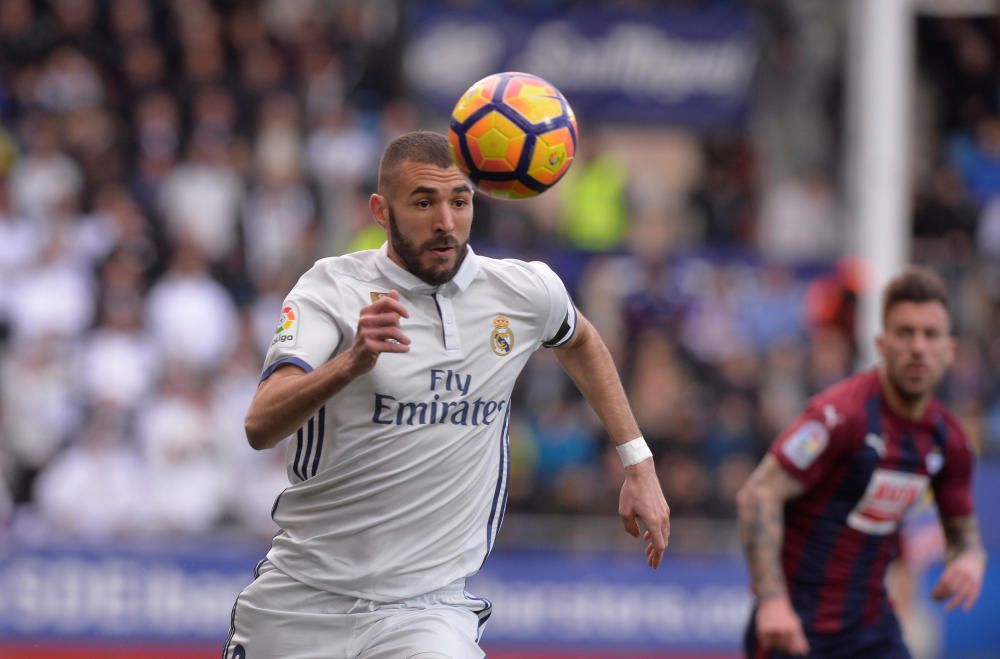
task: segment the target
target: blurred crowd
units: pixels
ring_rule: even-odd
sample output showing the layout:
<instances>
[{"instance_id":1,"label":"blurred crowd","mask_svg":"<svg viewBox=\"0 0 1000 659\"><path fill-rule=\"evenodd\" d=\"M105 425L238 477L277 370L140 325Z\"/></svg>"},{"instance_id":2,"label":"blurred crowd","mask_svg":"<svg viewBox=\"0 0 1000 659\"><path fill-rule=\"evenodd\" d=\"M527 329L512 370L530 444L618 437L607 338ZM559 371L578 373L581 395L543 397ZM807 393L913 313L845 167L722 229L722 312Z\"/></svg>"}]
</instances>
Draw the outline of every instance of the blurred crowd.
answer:
<instances>
[{"instance_id":1,"label":"blurred crowd","mask_svg":"<svg viewBox=\"0 0 1000 659\"><path fill-rule=\"evenodd\" d=\"M432 122L408 99L399 61L400 2L179 0L2 0L0 9L0 531L41 535L56 532L94 538L203 533L227 527L269 538L271 502L288 483L283 449L255 453L246 444L242 423L284 295L316 258L382 243L366 211L378 157L389 139ZM642 139L673 159L669 187L629 160L611 126L594 130L568 178L536 205L478 201L473 243L481 254L545 259L563 276L581 308L602 332L617 360L635 413L654 451L675 514L732 517L734 494L770 441L817 390L848 374L855 365L854 303L864 284L864 265L844 256L847 225L829 162L771 172L758 156L767 151L767 132L714 135L650 127ZM945 392L986 452L1000 450L1000 52L1000 21L921 20L922 91L932 102L933 140L923 145L914 205L915 257L944 273L953 287L960 340L958 362ZM615 452L549 350L536 354L517 388L512 428L511 511L612 514L621 467ZM761 66L785 66L795 39L783 33ZM776 30L776 3L761 2L761 30Z\"/></svg>"}]
</instances>

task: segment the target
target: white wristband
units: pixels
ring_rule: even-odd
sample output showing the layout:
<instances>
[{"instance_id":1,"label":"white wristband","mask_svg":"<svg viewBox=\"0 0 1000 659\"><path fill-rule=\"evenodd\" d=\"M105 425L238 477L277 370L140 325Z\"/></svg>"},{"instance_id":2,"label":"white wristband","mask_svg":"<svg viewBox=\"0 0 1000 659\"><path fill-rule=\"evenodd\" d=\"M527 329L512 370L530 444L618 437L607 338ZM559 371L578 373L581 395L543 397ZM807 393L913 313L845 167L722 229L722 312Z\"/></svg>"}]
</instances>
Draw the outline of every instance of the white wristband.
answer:
<instances>
[{"instance_id":1,"label":"white wristband","mask_svg":"<svg viewBox=\"0 0 1000 659\"><path fill-rule=\"evenodd\" d=\"M652 454L643 437L639 436L637 438L616 446L616 448L624 466L627 467L637 464L651 457Z\"/></svg>"}]
</instances>

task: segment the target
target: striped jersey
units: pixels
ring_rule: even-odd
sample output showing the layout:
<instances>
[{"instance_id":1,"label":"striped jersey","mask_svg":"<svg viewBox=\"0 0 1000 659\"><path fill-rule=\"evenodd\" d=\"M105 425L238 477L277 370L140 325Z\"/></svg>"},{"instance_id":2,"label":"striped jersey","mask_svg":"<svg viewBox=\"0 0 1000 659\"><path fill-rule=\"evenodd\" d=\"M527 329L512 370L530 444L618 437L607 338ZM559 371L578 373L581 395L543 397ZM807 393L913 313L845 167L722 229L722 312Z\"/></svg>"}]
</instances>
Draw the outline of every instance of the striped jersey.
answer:
<instances>
[{"instance_id":1,"label":"striped jersey","mask_svg":"<svg viewBox=\"0 0 1000 659\"><path fill-rule=\"evenodd\" d=\"M807 487L805 494L786 503L782 564L793 602L807 633L833 634L895 622L884 584L887 565L900 554L899 524L904 514L930 487L942 518L972 515L971 476L974 458L966 436L950 413L935 398L919 422L908 420L891 411L884 397L877 370L872 369L835 384L811 400L805 411L772 445L771 452L787 471Z\"/></svg>"},{"instance_id":2,"label":"striped jersey","mask_svg":"<svg viewBox=\"0 0 1000 659\"><path fill-rule=\"evenodd\" d=\"M262 380L283 364L294 364L309 372L352 346L361 308L394 289L411 316L401 319L401 329L411 340L409 353L381 353L373 370L353 380L325 404L295 433L287 447L290 486L276 499L271 515L280 528L267 559L293 578L322 590L379 601L395 601L430 592L476 572L488 556L503 518L509 471L508 431L512 385L535 349L565 344L575 331L576 311L560 278L543 263L479 257L470 249L452 280L438 287L428 284L390 260L385 247L321 260L300 279L285 300L273 341L265 360Z\"/></svg>"}]
</instances>

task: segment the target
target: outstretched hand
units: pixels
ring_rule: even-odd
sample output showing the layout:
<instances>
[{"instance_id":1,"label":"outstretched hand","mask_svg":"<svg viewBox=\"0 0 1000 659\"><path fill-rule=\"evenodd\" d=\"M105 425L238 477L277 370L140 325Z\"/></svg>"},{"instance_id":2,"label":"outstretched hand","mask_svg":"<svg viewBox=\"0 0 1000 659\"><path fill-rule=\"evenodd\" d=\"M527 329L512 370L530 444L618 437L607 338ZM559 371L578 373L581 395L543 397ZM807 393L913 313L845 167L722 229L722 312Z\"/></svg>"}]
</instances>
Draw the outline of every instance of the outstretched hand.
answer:
<instances>
[{"instance_id":1,"label":"outstretched hand","mask_svg":"<svg viewBox=\"0 0 1000 659\"><path fill-rule=\"evenodd\" d=\"M645 528L641 538L646 542L645 552L647 563L651 568L656 569L660 566L664 552L669 540L670 526L670 510L662 492L652 459L648 459L635 465L626 468L626 474L619 501L619 513L626 532L636 538L640 536L640 521Z\"/></svg>"},{"instance_id":2,"label":"outstretched hand","mask_svg":"<svg viewBox=\"0 0 1000 659\"><path fill-rule=\"evenodd\" d=\"M950 561L932 591L932 595L936 601L946 600L945 609L949 611L961 605L964 611L969 611L978 599L981 590L985 564L985 556L978 552L967 551L960 554Z\"/></svg>"},{"instance_id":3,"label":"outstretched hand","mask_svg":"<svg viewBox=\"0 0 1000 659\"><path fill-rule=\"evenodd\" d=\"M370 371L374 366L380 354L384 352L397 353L409 352L410 339L400 329L400 318L409 318L409 313L400 301L398 292L394 290L361 309L355 339L351 349L354 373L360 374Z\"/></svg>"}]
</instances>

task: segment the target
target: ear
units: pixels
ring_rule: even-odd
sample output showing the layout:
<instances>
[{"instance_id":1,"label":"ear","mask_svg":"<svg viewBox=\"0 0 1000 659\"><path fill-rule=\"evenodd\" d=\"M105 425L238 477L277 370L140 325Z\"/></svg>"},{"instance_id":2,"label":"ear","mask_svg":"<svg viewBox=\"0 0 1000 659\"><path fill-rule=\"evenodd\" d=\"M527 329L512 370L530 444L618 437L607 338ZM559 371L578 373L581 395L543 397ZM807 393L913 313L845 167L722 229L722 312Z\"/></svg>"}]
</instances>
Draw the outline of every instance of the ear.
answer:
<instances>
[{"instance_id":1,"label":"ear","mask_svg":"<svg viewBox=\"0 0 1000 659\"><path fill-rule=\"evenodd\" d=\"M388 206L386 199L381 195L377 193L373 193L370 197L369 202L369 207L375 222L387 232L389 231L388 212L387 214Z\"/></svg>"},{"instance_id":2,"label":"ear","mask_svg":"<svg viewBox=\"0 0 1000 659\"><path fill-rule=\"evenodd\" d=\"M948 343L947 361L946 363L949 368L953 365L956 357L957 347L957 339L953 336L949 336Z\"/></svg>"},{"instance_id":3,"label":"ear","mask_svg":"<svg viewBox=\"0 0 1000 659\"><path fill-rule=\"evenodd\" d=\"M884 359L885 353L885 340L884 333L880 333L875 337L874 341L877 353L880 357Z\"/></svg>"}]
</instances>

